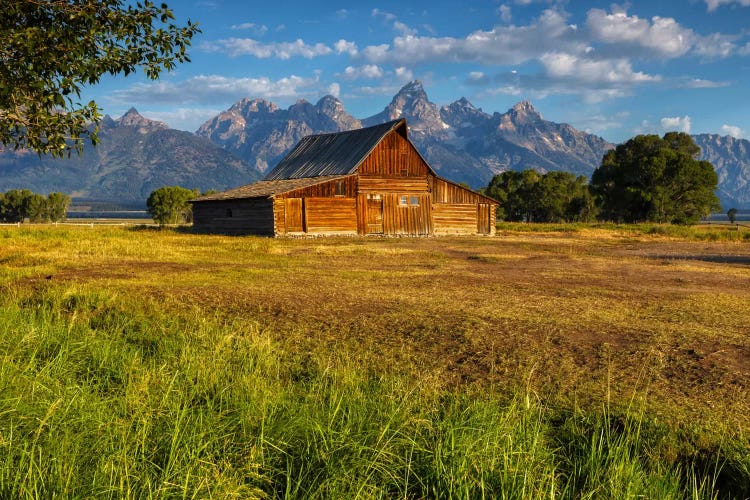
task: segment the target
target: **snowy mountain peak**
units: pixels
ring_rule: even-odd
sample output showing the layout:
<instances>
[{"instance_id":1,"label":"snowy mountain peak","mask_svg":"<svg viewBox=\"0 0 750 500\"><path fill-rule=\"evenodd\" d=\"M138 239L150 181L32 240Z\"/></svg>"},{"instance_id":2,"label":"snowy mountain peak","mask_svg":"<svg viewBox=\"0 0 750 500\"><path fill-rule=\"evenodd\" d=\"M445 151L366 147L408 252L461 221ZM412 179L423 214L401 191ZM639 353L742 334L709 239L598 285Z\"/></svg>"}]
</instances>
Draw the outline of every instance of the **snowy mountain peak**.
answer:
<instances>
[{"instance_id":1,"label":"snowy mountain peak","mask_svg":"<svg viewBox=\"0 0 750 500\"><path fill-rule=\"evenodd\" d=\"M373 125L396 119L405 118L409 124L410 131L417 133L428 131L440 131L450 128L441 118L439 109L434 103L430 102L420 80L415 80L406 84L393 98L390 104L381 112L362 121L364 126Z\"/></svg>"}]
</instances>

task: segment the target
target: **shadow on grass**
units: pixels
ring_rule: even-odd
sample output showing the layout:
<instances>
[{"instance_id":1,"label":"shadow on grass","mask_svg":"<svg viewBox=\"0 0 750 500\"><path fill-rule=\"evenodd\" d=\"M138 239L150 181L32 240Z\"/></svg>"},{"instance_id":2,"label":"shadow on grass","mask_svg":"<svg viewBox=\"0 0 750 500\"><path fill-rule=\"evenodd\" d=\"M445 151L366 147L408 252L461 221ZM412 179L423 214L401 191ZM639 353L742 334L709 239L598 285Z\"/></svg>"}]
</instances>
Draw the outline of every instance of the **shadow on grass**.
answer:
<instances>
[{"instance_id":1,"label":"shadow on grass","mask_svg":"<svg viewBox=\"0 0 750 500\"><path fill-rule=\"evenodd\" d=\"M691 255L671 254L664 254L660 255L652 255L646 256L650 259L659 260L693 260L705 262L725 264L729 264L750 265L750 256L738 255L699 255L695 254Z\"/></svg>"}]
</instances>

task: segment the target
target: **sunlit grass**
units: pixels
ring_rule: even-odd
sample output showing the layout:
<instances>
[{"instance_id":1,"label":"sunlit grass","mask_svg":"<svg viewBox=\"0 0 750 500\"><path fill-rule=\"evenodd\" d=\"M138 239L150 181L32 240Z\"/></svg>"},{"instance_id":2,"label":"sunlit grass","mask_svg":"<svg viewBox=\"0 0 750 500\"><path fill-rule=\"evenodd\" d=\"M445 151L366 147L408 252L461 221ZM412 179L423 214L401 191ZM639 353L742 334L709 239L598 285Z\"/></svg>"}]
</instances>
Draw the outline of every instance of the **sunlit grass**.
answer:
<instances>
[{"instance_id":1,"label":"sunlit grass","mask_svg":"<svg viewBox=\"0 0 750 500\"><path fill-rule=\"evenodd\" d=\"M0 230L0 494L5 497L324 497L619 498L623 497L676 498L747 497L750 493L750 414L747 322L742 312L750 307L750 249L738 242L648 234L645 230L586 226L577 232L562 228L536 233L506 229L497 237L404 239L325 238L280 240L251 237L199 236L172 230L105 228L11 228Z\"/></svg>"}]
</instances>

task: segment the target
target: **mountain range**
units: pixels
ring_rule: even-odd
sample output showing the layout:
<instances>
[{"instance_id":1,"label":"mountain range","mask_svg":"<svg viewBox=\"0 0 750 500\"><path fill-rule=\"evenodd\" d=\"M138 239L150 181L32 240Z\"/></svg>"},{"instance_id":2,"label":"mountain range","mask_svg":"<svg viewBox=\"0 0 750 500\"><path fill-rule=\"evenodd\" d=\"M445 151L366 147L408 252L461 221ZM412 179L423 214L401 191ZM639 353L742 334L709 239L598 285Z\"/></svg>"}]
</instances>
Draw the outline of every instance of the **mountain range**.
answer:
<instances>
[{"instance_id":1,"label":"mountain range","mask_svg":"<svg viewBox=\"0 0 750 500\"><path fill-rule=\"evenodd\" d=\"M100 124L100 143L96 148L86 147L82 156L62 160L39 156L27 151L0 151L0 191L23 187L39 192L62 191L78 197L127 201L143 201L153 189L166 185L180 185L191 188L220 190L253 182L263 176L303 137L310 134L334 132L373 125L400 118L407 119L410 137L430 165L443 177L478 188L486 185L494 174L511 169L563 170L589 177L607 151L615 146L601 137L578 130L569 125L546 121L529 101L520 102L504 113L486 113L463 98L441 108L431 102L419 80L403 86L383 111L361 120L347 113L341 101L329 94L313 104L302 99L286 109L264 99L243 99L204 123L194 134L170 129L164 123L146 119L132 109L116 120L106 116ZM725 207L750 207L750 141L703 133L692 137L702 149L702 156L715 166L720 180L718 193Z\"/></svg>"}]
</instances>

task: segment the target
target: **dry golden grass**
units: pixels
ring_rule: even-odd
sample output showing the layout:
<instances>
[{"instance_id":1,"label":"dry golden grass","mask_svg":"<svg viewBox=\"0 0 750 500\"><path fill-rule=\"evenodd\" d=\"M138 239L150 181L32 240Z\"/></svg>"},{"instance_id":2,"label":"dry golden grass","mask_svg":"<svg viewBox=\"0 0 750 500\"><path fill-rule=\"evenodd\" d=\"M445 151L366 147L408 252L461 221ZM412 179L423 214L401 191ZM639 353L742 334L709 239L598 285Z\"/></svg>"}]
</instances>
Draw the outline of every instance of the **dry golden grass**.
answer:
<instances>
[{"instance_id":1,"label":"dry golden grass","mask_svg":"<svg viewBox=\"0 0 750 500\"><path fill-rule=\"evenodd\" d=\"M13 291L48 286L106 289L156 303L177 313L194 312L223 318L229 323L258 325L292 354L355 358L365 372L396 372L435 385L479 385L502 389L529 388L549 401L575 401L582 406L636 402L652 414L677 423L692 422L719 431L750 432L750 319L750 244L742 242L691 241L673 236L591 228L533 233L505 228L497 237L402 239L352 238L281 239L193 235L169 231L90 228L0 229L0 284Z\"/></svg>"}]
</instances>

